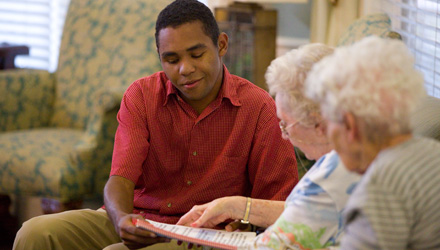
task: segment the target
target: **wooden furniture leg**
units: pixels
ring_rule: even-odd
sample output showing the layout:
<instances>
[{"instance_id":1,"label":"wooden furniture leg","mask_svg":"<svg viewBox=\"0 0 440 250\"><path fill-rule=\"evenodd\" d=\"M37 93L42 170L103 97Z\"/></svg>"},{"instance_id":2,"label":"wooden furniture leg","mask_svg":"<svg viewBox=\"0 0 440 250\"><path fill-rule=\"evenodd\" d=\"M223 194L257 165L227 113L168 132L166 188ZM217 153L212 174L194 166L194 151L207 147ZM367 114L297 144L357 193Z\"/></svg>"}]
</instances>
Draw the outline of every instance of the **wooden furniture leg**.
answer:
<instances>
[{"instance_id":1,"label":"wooden furniture leg","mask_svg":"<svg viewBox=\"0 0 440 250\"><path fill-rule=\"evenodd\" d=\"M7 247L12 247L16 232L18 231L18 221L16 217L10 214L11 199L8 195L2 194L0 194L0 233L0 245L0 249L2 246Z\"/></svg>"}]
</instances>

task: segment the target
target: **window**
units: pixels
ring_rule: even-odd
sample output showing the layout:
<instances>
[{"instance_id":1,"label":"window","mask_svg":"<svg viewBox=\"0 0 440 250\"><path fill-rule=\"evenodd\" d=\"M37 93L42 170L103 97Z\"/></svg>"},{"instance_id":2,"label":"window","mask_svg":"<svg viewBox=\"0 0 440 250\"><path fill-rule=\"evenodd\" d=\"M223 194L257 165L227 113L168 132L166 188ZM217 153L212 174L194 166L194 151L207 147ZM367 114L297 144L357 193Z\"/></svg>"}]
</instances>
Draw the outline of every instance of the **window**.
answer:
<instances>
[{"instance_id":1,"label":"window","mask_svg":"<svg viewBox=\"0 0 440 250\"><path fill-rule=\"evenodd\" d=\"M424 74L425 82L425 87L429 95L440 98L440 9L440 5L437 0L381 0L381 9L389 15L392 21L393 29L401 34L404 41L413 53L416 61L417 68Z\"/></svg>"},{"instance_id":2,"label":"window","mask_svg":"<svg viewBox=\"0 0 440 250\"><path fill-rule=\"evenodd\" d=\"M26 68L43 69L52 72L56 70L60 43L61 39L62 29L70 0L0 0L0 43L4 43L25 45L29 46L30 50L29 56L17 56L15 63L17 67Z\"/></svg>"}]
</instances>

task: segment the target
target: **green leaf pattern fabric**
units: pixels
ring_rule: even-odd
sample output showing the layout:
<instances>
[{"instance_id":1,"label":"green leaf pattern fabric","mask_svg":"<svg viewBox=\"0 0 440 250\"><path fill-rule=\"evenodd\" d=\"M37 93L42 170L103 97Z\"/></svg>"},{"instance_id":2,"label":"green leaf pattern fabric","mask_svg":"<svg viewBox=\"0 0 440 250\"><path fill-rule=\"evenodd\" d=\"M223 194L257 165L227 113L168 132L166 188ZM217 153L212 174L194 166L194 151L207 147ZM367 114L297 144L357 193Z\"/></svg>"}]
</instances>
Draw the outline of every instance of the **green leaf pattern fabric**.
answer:
<instances>
[{"instance_id":1,"label":"green leaf pattern fabric","mask_svg":"<svg viewBox=\"0 0 440 250\"><path fill-rule=\"evenodd\" d=\"M8 70L0 71L0 132L43 127L48 127L53 111L53 105L55 93L55 88L53 75L46 71L26 69L27 70Z\"/></svg>"},{"instance_id":2,"label":"green leaf pattern fabric","mask_svg":"<svg viewBox=\"0 0 440 250\"><path fill-rule=\"evenodd\" d=\"M399 34L391 31L391 21L388 15L383 13L379 13L377 14L371 14L360 18L351 24L346 32L343 34L338 42L338 46L343 46L350 45L360 40L365 37L369 36L374 35L381 37L392 37Z\"/></svg>"},{"instance_id":3,"label":"green leaf pattern fabric","mask_svg":"<svg viewBox=\"0 0 440 250\"><path fill-rule=\"evenodd\" d=\"M114 137L117 125L116 116L123 93L128 86L137 79L161 70L155 43L154 32L157 15L170 1L142 0L71 0L64 28L57 71L52 74L44 71L26 70L0 71L0 179L0 192L21 195L31 195L55 198L63 201L101 195L110 170Z\"/></svg>"}]
</instances>

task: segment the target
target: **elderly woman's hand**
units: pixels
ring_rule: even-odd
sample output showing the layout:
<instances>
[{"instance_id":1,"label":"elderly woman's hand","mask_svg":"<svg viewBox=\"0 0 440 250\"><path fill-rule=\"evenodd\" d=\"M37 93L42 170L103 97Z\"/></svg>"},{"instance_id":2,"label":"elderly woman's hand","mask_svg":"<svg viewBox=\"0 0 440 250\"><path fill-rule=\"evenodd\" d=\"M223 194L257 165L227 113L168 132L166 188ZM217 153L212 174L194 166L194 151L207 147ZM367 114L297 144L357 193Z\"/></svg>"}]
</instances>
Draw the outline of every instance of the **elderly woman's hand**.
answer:
<instances>
[{"instance_id":1,"label":"elderly woman's hand","mask_svg":"<svg viewBox=\"0 0 440 250\"><path fill-rule=\"evenodd\" d=\"M182 225L196 227L200 227L211 228L229 219L235 220L241 218L243 215L246 202L246 197L232 196L234 197L228 197L220 198L208 203L201 205L195 206L178 221L176 225Z\"/></svg>"}]
</instances>

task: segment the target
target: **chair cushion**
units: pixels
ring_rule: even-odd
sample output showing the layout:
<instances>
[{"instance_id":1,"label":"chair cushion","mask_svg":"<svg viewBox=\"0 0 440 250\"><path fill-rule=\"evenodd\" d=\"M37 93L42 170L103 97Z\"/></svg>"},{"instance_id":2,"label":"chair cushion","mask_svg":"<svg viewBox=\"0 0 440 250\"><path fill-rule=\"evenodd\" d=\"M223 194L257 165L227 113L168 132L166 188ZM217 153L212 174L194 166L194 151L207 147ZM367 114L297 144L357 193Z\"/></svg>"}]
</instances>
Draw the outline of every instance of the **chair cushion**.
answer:
<instances>
[{"instance_id":1,"label":"chair cushion","mask_svg":"<svg viewBox=\"0 0 440 250\"><path fill-rule=\"evenodd\" d=\"M81 139L83 132L79 130L65 129L34 129L0 134L0 192L13 193L23 195L25 194L49 197L56 197L62 199L70 200L75 197L79 197L86 192L91 189L92 177L92 170L88 168L81 169L77 163L76 158L73 154L75 146Z\"/></svg>"}]
</instances>

